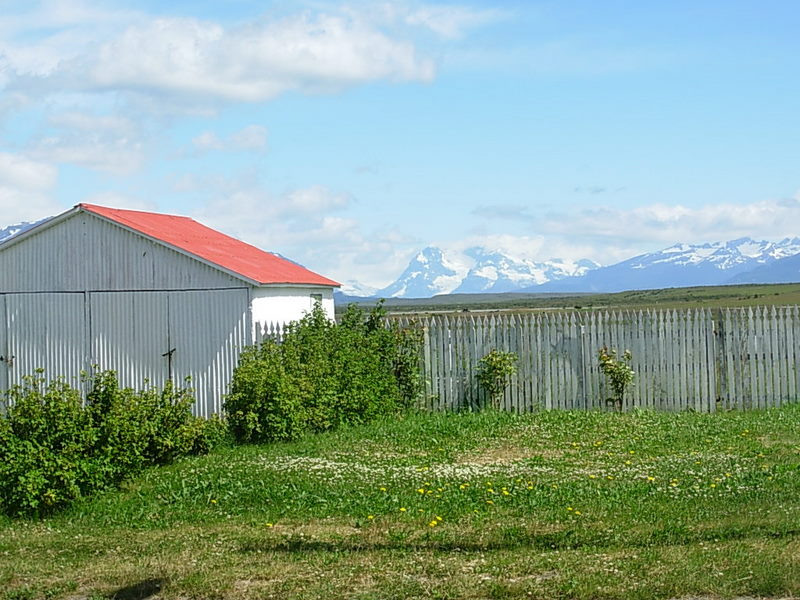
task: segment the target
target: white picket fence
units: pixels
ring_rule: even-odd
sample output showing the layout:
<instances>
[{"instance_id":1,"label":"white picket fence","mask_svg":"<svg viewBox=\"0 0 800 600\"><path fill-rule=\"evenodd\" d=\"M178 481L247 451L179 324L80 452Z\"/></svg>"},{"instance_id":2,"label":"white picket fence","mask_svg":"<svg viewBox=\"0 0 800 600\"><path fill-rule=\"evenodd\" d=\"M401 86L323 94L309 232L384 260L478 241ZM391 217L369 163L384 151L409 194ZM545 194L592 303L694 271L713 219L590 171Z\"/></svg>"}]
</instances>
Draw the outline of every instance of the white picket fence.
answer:
<instances>
[{"instance_id":1,"label":"white picket fence","mask_svg":"<svg viewBox=\"0 0 800 600\"><path fill-rule=\"evenodd\" d=\"M424 342L421 361L427 388L426 407L435 410L477 409L488 402L476 379L477 362L492 349L514 352L519 356L518 373L512 377L503 400L503 409L520 412L541 409L612 409L606 400L611 394L598 365L598 350L603 346L632 353L636 379L626 393L625 407L703 411L760 408L796 401L800 392L800 376L795 361L800 358L800 314L797 307L708 310L668 310L507 314L487 316L460 315L396 318L401 326L423 328Z\"/></svg>"},{"instance_id":2,"label":"white picket fence","mask_svg":"<svg viewBox=\"0 0 800 600\"><path fill-rule=\"evenodd\" d=\"M256 322L254 325L254 329L253 340L254 344L260 344L267 339L277 342L281 342L286 332L287 324L282 322Z\"/></svg>"}]
</instances>

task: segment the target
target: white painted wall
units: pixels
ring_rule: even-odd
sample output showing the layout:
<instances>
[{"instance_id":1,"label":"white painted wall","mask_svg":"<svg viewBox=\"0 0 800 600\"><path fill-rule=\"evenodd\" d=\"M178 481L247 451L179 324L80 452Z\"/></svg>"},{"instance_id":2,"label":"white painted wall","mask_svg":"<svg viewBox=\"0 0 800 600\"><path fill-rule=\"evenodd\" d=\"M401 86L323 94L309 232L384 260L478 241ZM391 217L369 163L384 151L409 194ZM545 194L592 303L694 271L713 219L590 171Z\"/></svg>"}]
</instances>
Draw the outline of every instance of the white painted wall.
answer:
<instances>
[{"instance_id":1,"label":"white painted wall","mask_svg":"<svg viewBox=\"0 0 800 600\"><path fill-rule=\"evenodd\" d=\"M332 321L334 317L334 309L333 288L329 287L299 286L265 286L253 288L251 295L251 307L253 323L286 323L300 319L312 310L314 303L314 298L321 296L323 309Z\"/></svg>"}]
</instances>

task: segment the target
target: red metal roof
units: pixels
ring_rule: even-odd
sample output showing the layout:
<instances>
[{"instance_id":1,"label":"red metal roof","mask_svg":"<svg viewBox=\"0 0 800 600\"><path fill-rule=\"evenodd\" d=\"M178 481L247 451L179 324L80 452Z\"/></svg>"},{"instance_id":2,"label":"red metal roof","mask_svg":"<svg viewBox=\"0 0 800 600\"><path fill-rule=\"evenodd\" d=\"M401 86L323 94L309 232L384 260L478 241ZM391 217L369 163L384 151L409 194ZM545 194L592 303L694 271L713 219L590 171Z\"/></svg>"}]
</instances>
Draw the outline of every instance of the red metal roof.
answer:
<instances>
[{"instance_id":1,"label":"red metal roof","mask_svg":"<svg viewBox=\"0 0 800 600\"><path fill-rule=\"evenodd\" d=\"M313 272L295 263L224 234L186 217L140 211L117 209L82 203L77 205L84 210L101 216L244 277L262 284L304 284L330 286L339 286L340 284Z\"/></svg>"}]
</instances>

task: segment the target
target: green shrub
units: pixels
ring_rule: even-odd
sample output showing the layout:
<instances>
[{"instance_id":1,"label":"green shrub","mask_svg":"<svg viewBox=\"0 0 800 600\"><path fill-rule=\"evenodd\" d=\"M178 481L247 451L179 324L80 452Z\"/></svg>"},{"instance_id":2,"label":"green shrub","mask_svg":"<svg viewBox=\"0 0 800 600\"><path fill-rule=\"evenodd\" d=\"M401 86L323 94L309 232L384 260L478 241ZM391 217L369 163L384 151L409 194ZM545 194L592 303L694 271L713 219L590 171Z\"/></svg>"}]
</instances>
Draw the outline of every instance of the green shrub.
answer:
<instances>
[{"instance_id":1,"label":"green shrub","mask_svg":"<svg viewBox=\"0 0 800 600\"><path fill-rule=\"evenodd\" d=\"M89 381L90 390L84 403L77 391L60 379L46 383L41 374L24 378L22 384L9 390L0 422L0 511L10 515L42 515L66 506L75 499L118 484L147 466L167 463L185 454L206 452L222 440L224 426L219 420L209 421L192 417L190 410L193 399L189 390L174 388L170 382L161 390L152 388L139 392L119 388L114 372L101 372Z\"/></svg>"},{"instance_id":2,"label":"green shrub","mask_svg":"<svg viewBox=\"0 0 800 600\"><path fill-rule=\"evenodd\" d=\"M513 352L506 352L493 349L478 361L477 380L487 393L494 408L499 408L508 383L508 379L517 372L516 362L518 361L518 355Z\"/></svg>"},{"instance_id":3,"label":"green shrub","mask_svg":"<svg viewBox=\"0 0 800 600\"><path fill-rule=\"evenodd\" d=\"M613 403L621 412L622 408L625 390L628 385L634 381L635 373L630 365L632 358L631 352L627 350L623 353L622 357L618 359L616 350L612 349L610 350L604 345L598 352L600 370L605 374L613 395L606 402Z\"/></svg>"},{"instance_id":4,"label":"green shrub","mask_svg":"<svg viewBox=\"0 0 800 600\"><path fill-rule=\"evenodd\" d=\"M230 393L225 405L232 434L239 441L265 441L294 439L306 432L321 432L343 425L367 422L380 415L397 411L414 404L421 390L421 377L419 371L419 334L385 324L382 305L378 304L368 315L350 305L338 325L329 320L319 305L302 319L289 325L281 344L270 341L244 351L232 380Z\"/></svg>"}]
</instances>

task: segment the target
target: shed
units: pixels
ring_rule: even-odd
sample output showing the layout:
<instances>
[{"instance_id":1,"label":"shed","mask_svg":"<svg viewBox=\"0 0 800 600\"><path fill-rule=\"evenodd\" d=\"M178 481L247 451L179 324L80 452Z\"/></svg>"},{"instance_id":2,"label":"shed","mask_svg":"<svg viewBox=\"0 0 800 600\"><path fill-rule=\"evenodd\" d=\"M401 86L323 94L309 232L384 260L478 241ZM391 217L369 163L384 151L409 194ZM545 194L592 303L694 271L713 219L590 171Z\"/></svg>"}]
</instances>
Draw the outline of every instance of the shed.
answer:
<instances>
[{"instance_id":1,"label":"shed","mask_svg":"<svg viewBox=\"0 0 800 600\"><path fill-rule=\"evenodd\" d=\"M79 385L81 371L115 369L122 385L137 388L148 382L161 387L169 378L180 384L188 376L197 396L194 413L203 416L221 412L222 400L242 348L254 342L260 322L283 323L300 318L318 301L333 319L333 290L339 284L274 253L269 253L200 224L187 217L80 204L0 244L0 389L5 390L41 367L47 377L63 376L74 385Z\"/></svg>"}]
</instances>

